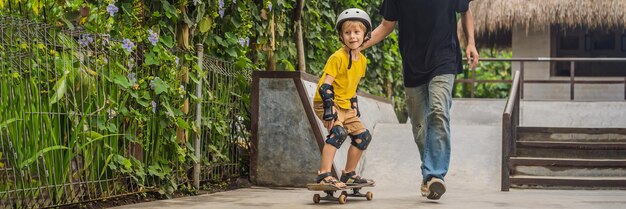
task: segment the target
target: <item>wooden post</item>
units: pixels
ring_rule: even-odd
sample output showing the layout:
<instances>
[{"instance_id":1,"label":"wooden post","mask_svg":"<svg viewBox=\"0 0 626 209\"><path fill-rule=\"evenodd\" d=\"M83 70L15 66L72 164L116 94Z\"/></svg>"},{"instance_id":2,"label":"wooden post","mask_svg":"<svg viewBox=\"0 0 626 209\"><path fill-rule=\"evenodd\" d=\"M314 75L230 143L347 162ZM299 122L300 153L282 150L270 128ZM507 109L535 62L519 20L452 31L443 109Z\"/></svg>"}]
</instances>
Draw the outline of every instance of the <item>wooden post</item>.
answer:
<instances>
[{"instance_id":1,"label":"wooden post","mask_svg":"<svg viewBox=\"0 0 626 209\"><path fill-rule=\"evenodd\" d=\"M301 25L302 19L302 12L304 4L304 0L297 0L297 3L294 14L295 14L294 20L296 35L297 58L298 64L298 71L305 72L306 72L305 58L305 54L303 41L302 24Z\"/></svg>"},{"instance_id":2,"label":"wooden post","mask_svg":"<svg viewBox=\"0 0 626 209\"><path fill-rule=\"evenodd\" d=\"M518 64L520 64L520 76L519 74L520 82L520 87L519 85L520 91L520 98L524 99L524 61L522 61ZM513 73L511 73L511 75L516 75Z\"/></svg>"},{"instance_id":3,"label":"wooden post","mask_svg":"<svg viewBox=\"0 0 626 209\"><path fill-rule=\"evenodd\" d=\"M202 80L203 71L202 73L203 53L203 47L200 43L196 45L197 50L198 62L198 67L199 71L198 76L198 82L196 86L196 96L201 100L196 105L195 125L198 126L198 131L195 135L194 144L194 153L197 160L194 164L194 169L193 176L194 186L198 191L200 188L200 175L201 167L200 169L201 154L202 150L201 149L202 125L201 126L202 110L202 84L203 78Z\"/></svg>"},{"instance_id":4,"label":"wooden post","mask_svg":"<svg viewBox=\"0 0 626 209\"><path fill-rule=\"evenodd\" d=\"M575 66L574 61L571 61L570 64L570 100L574 100L574 82L575 70Z\"/></svg>"},{"instance_id":5,"label":"wooden post","mask_svg":"<svg viewBox=\"0 0 626 209\"><path fill-rule=\"evenodd\" d=\"M272 12L270 20L270 31L271 35L270 44L270 48L268 52L267 69L267 71L276 71L276 63L274 55L275 47L275 25L274 16Z\"/></svg>"}]
</instances>

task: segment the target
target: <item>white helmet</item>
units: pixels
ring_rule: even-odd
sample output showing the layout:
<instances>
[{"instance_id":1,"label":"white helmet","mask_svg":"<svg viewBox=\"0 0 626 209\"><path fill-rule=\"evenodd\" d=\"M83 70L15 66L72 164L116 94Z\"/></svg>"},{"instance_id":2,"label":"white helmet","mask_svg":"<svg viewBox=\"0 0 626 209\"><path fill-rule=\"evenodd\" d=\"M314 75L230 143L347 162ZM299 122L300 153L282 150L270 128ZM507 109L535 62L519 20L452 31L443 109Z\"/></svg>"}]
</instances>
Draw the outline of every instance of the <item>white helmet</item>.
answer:
<instances>
[{"instance_id":1,"label":"white helmet","mask_svg":"<svg viewBox=\"0 0 626 209\"><path fill-rule=\"evenodd\" d=\"M365 25L366 29L366 36L365 34L366 39L369 39L371 34L372 28L372 26L370 18L368 14L364 11L360 9L356 8L351 8L345 10L340 13L337 19L335 28L340 34L341 32L341 28L343 23L348 20L355 20L360 21Z\"/></svg>"}]
</instances>

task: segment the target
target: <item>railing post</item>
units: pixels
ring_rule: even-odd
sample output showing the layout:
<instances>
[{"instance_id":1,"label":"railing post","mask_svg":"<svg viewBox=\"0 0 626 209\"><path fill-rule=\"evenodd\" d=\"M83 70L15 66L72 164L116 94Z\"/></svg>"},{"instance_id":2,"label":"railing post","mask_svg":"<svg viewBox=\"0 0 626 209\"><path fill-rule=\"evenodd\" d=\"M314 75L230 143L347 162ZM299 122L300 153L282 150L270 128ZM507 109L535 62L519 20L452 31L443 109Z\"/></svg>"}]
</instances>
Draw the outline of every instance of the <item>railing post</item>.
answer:
<instances>
[{"instance_id":1,"label":"railing post","mask_svg":"<svg viewBox=\"0 0 626 209\"><path fill-rule=\"evenodd\" d=\"M512 116L512 123L511 121L512 127L511 133L510 150L509 157L513 155L516 155L516 143L518 138L517 131L517 127L519 126L520 122L521 115L520 111L521 105L521 98L520 100L521 95L520 94L516 94L514 98L514 103L515 105L513 109ZM519 91L521 91L521 83L520 81L518 88L520 88Z\"/></svg>"},{"instance_id":2,"label":"railing post","mask_svg":"<svg viewBox=\"0 0 626 209\"><path fill-rule=\"evenodd\" d=\"M520 61L519 63L520 67L520 73L519 77L520 85L519 83L520 91L520 96L523 100L524 98L524 61ZM511 73L511 76L516 75L513 73ZM512 67L511 69L513 69Z\"/></svg>"},{"instance_id":3,"label":"railing post","mask_svg":"<svg viewBox=\"0 0 626 209\"><path fill-rule=\"evenodd\" d=\"M474 98L475 92L475 84L476 74L476 70L474 69L470 69L472 72L471 86L470 91L470 98Z\"/></svg>"},{"instance_id":4,"label":"railing post","mask_svg":"<svg viewBox=\"0 0 626 209\"><path fill-rule=\"evenodd\" d=\"M570 61L570 100L574 100L574 82L575 70L575 66L574 61Z\"/></svg>"},{"instance_id":5,"label":"railing post","mask_svg":"<svg viewBox=\"0 0 626 209\"><path fill-rule=\"evenodd\" d=\"M201 122L202 114L201 116L202 104L202 89L203 73L202 69L203 65L203 44L197 44L196 47L197 51L198 63L198 80L196 88L196 96L201 100L196 103L196 113L195 124L197 127L197 131L195 135L194 144L194 149L196 160L194 163L194 171L193 176L194 186L198 191L200 188L200 175L201 167L200 169L201 153L202 152L201 147L202 128Z\"/></svg>"},{"instance_id":6,"label":"railing post","mask_svg":"<svg viewBox=\"0 0 626 209\"><path fill-rule=\"evenodd\" d=\"M502 144L502 156L501 179L501 191L509 191L510 183L509 158L510 154L511 142L511 114L504 113L502 120L502 135L503 139Z\"/></svg>"}]
</instances>

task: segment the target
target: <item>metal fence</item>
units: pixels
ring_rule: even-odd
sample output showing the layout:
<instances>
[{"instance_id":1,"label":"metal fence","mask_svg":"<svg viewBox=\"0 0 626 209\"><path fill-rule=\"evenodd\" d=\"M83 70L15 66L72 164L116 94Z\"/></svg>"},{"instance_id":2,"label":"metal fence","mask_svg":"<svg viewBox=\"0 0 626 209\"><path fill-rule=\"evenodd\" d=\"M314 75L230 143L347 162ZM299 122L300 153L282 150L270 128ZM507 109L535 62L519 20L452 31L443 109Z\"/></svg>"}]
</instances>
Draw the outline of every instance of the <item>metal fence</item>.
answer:
<instances>
[{"instance_id":1,"label":"metal fence","mask_svg":"<svg viewBox=\"0 0 626 209\"><path fill-rule=\"evenodd\" d=\"M221 181L238 176L245 172L245 157L247 152L249 115L245 105L249 97L250 70L241 70L228 63L215 58L202 58L201 52L174 52L181 62L155 67L144 67L146 46L139 44L130 53L124 52L122 41L103 35L67 30L32 21L0 16L0 208L41 208L61 206L149 191L173 192L193 181ZM200 178L191 174L195 164L200 172ZM200 110L197 117L189 104ZM194 135L199 135L198 142L189 139ZM199 89L194 83L202 83Z\"/></svg>"},{"instance_id":2,"label":"metal fence","mask_svg":"<svg viewBox=\"0 0 626 209\"><path fill-rule=\"evenodd\" d=\"M613 76L610 78L604 77L600 79L587 80L583 79L576 79L576 64L594 62L598 63L617 62L626 63L626 58L601 57L591 57L587 58L579 57L576 58L572 57L568 58L554 57L539 57L535 58L481 58L480 62L490 62L519 63L520 78L520 95L521 99L524 99L524 92L525 84L529 83L534 84L569 84L569 100L575 100L575 84L623 84L624 88L624 100L626 100L626 77L619 77ZM568 77L561 77L566 79L525 79L525 64L530 63L537 63L539 62L548 62L553 64L558 63L569 64ZM463 91L468 91L469 87L470 98L474 98L477 85L494 84L511 84L512 80L506 79L482 80L477 78L478 73L472 72L470 77L465 74L466 78L460 79L456 79L454 83L459 83L470 84L467 86L461 86ZM499 70L510 71L511 77L514 73L510 65ZM512 87L508 86L509 90Z\"/></svg>"}]
</instances>

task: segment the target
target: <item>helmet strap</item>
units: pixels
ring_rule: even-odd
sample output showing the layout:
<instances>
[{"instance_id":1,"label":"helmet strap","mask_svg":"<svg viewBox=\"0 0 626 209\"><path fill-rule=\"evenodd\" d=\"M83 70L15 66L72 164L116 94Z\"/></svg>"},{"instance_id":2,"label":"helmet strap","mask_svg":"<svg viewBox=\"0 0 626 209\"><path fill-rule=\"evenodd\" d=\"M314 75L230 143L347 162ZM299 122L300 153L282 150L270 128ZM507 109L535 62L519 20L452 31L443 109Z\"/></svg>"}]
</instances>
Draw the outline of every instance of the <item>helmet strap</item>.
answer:
<instances>
[{"instance_id":1,"label":"helmet strap","mask_svg":"<svg viewBox=\"0 0 626 209\"><path fill-rule=\"evenodd\" d=\"M348 70L352 69L351 68L352 60L351 50L352 51L350 48L349 53L349 59Z\"/></svg>"}]
</instances>

